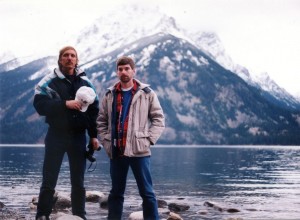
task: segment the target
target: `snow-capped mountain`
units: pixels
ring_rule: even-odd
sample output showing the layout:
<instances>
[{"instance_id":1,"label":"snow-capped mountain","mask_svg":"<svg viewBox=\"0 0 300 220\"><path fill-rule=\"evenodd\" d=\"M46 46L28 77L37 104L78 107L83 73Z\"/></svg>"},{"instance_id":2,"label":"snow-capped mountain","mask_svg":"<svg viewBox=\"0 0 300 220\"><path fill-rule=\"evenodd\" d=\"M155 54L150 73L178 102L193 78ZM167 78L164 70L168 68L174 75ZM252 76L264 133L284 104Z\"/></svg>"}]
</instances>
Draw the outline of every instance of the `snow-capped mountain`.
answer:
<instances>
[{"instance_id":1,"label":"snow-capped mountain","mask_svg":"<svg viewBox=\"0 0 300 220\"><path fill-rule=\"evenodd\" d=\"M200 32L198 31L194 33L190 33L189 35L191 38L199 48L206 52L208 55L214 59L225 68L233 72L235 72L236 68L234 63L231 58L226 52L219 38L216 33L212 32ZM244 80L246 79L241 76Z\"/></svg>"},{"instance_id":2,"label":"snow-capped mountain","mask_svg":"<svg viewBox=\"0 0 300 220\"><path fill-rule=\"evenodd\" d=\"M81 53L81 61L84 63L102 55L110 52L122 46L144 37L161 32L170 33L177 36L183 36L174 19L160 12L158 7L148 8L150 7L145 8L140 6L132 5L121 7L114 11L100 17L90 26L85 28L78 37L76 43L76 47Z\"/></svg>"},{"instance_id":3,"label":"snow-capped mountain","mask_svg":"<svg viewBox=\"0 0 300 220\"><path fill-rule=\"evenodd\" d=\"M270 77L267 73L259 73L261 74L254 73L250 73L247 68L235 63L227 53L220 40L216 33L197 32L190 34L192 39L198 47L206 51L208 55L217 61L220 65L241 77L245 82L262 90L262 92L266 92L266 97L272 95L274 99L272 100L275 102L280 102L288 108L299 109L300 107L300 99L289 94L286 90L282 88L273 80Z\"/></svg>"},{"instance_id":4,"label":"snow-capped mountain","mask_svg":"<svg viewBox=\"0 0 300 220\"><path fill-rule=\"evenodd\" d=\"M158 7L147 7L139 5L130 5L117 7L114 11L109 11L101 16L90 25L79 32L77 39L72 36L69 41L77 48L80 55L80 64L93 61L92 60L104 54L106 54L120 47L143 37L149 36L158 33L168 33L192 43L216 61L225 68L235 73L251 85L262 89L262 91L272 94L277 102L281 102L283 97L285 105L297 109L300 105L300 98L294 97L285 90L280 87L272 80L272 86L264 87L270 84L270 79L263 77L258 78L253 76L258 74L249 73L247 68L235 63L227 53L221 41L216 33L208 32L203 32L195 30L187 30L182 27L179 27L174 18L162 13ZM41 57L27 57L6 59L9 55L7 52L0 57L0 72L11 70Z\"/></svg>"},{"instance_id":5,"label":"snow-capped mountain","mask_svg":"<svg viewBox=\"0 0 300 220\"><path fill-rule=\"evenodd\" d=\"M116 81L115 62L118 57L125 54L134 57L137 65L137 78L150 84L152 89L157 93L166 116L166 128L160 140L161 144L296 144L300 144L299 134L300 130L300 112L291 111L274 105L263 96L258 89L246 83L243 79L223 67L203 51L188 41L166 33L157 33L137 40L101 56L81 66L93 82L100 98L105 94L105 89ZM49 71L49 63L55 63L56 59L53 56L37 60L13 70L0 74L0 95L2 99L0 105L1 138L0 143L41 143L45 134L46 127L43 118L39 117L32 105L34 85Z\"/></svg>"},{"instance_id":6,"label":"snow-capped mountain","mask_svg":"<svg viewBox=\"0 0 300 220\"><path fill-rule=\"evenodd\" d=\"M296 109L300 107L300 100L298 100L286 91L280 87L274 82L265 77L255 78L255 74L251 74L246 68L234 63L230 56L227 53L216 33L208 32L190 31L178 26L174 18L168 16L160 12L158 7L149 8L133 5L129 5L109 13L100 17L90 26L84 29L79 36L76 42L76 46L81 52L81 62L84 63L100 56L108 53L120 47L143 37L149 36L158 33L168 33L192 43L215 60L225 68L235 73L251 85L262 89L264 92L272 93L276 101L280 102L282 97L286 106ZM264 85L270 85L271 81L272 86L267 87Z\"/></svg>"},{"instance_id":7,"label":"snow-capped mountain","mask_svg":"<svg viewBox=\"0 0 300 220\"><path fill-rule=\"evenodd\" d=\"M215 33L189 32L177 26L174 19L161 13L156 9L133 7L122 8L122 13L116 12L102 16L91 25L83 30L74 44L79 53L80 67L86 71L88 76L95 85L100 97L104 94L106 88L116 80L115 67L115 61L121 55L129 55L135 58L137 65L137 77L142 81L149 82L158 95L166 115L166 131L161 139L161 143L182 144L299 144L300 120L300 104L294 101L268 77L261 79L254 79L246 68L235 64L227 54L219 38ZM33 93L33 88L39 80L56 66L57 57L41 57L38 59L3 62L0 66L3 70L0 75L0 116L1 130L0 143L41 143L45 134L46 127L41 117L38 116L32 105Z\"/></svg>"}]
</instances>

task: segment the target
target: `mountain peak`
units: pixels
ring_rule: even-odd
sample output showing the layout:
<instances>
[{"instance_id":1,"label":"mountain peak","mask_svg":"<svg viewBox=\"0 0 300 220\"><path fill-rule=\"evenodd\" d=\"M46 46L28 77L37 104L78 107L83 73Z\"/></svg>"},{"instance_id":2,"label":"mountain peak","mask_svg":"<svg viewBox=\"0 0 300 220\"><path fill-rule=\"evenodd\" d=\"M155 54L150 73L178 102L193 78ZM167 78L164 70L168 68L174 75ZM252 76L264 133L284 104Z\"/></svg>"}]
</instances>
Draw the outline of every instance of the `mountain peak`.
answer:
<instances>
[{"instance_id":1,"label":"mountain peak","mask_svg":"<svg viewBox=\"0 0 300 220\"><path fill-rule=\"evenodd\" d=\"M160 11L158 7L146 7L138 5L128 5L126 6L118 7L113 11L103 15L96 20L92 25L85 28L78 37L75 44L79 51L81 51L80 60L84 63L99 56L110 52L126 44L130 43L143 37L155 34L155 33L164 32L172 33L174 35L180 35L180 30L177 26L176 22L174 18L166 15Z\"/></svg>"}]
</instances>

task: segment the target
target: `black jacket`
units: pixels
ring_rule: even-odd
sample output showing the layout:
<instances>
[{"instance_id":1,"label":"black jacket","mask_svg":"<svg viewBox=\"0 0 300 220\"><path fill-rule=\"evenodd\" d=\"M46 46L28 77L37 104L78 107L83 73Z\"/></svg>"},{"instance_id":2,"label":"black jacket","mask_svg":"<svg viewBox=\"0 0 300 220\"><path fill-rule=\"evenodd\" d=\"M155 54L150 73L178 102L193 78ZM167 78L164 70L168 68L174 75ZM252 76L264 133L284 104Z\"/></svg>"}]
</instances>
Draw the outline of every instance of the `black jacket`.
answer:
<instances>
[{"instance_id":1,"label":"black jacket","mask_svg":"<svg viewBox=\"0 0 300 220\"><path fill-rule=\"evenodd\" d=\"M85 132L86 128L91 139L97 137L96 120L99 110L99 100L97 96L94 102L88 108L86 112L82 112L77 110L71 110L66 107L66 100L75 100L76 91L82 86L87 86L92 88L95 90L93 86L86 76L86 75L83 71L77 70L75 76L71 78L65 77L57 67L52 73L45 76L38 84L35 89L35 92L33 104L37 112L42 116L46 116L46 121L51 129L55 129L59 132L64 133L74 133Z\"/></svg>"}]
</instances>

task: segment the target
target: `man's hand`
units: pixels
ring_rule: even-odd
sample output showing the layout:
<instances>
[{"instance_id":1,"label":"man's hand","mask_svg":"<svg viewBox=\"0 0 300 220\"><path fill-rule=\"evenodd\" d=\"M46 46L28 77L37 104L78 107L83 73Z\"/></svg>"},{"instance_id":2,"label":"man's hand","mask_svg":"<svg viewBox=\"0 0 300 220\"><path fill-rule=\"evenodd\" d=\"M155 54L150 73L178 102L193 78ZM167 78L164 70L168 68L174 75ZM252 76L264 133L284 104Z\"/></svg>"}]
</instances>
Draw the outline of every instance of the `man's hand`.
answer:
<instances>
[{"instance_id":1,"label":"man's hand","mask_svg":"<svg viewBox=\"0 0 300 220\"><path fill-rule=\"evenodd\" d=\"M74 100L67 100L66 102L66 106L67 108L76 110L80 111L82 106L80 101Z\"/></svg>"},{"instance_id":2,"label":"man's hand","mask_svg":"<svg viewBox=\"0 0 300 220\"><path fill-rule=\"evenodd\" d=\"M97 138L91 138L90 141L91 146L92 144L93 150L99 150L97 149L101 146L99 146L99 142Z\"/></svg>"}]
</instances>

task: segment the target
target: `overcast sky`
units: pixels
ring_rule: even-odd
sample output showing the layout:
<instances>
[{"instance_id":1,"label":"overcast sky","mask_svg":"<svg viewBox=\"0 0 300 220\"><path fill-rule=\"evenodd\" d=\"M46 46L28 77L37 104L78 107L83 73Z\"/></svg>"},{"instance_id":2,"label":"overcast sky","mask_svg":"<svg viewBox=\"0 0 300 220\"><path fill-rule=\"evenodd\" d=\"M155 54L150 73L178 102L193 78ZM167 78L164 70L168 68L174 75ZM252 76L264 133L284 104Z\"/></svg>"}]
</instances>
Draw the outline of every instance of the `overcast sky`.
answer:
<instances>
[{"instance_id":1,"label":"overcast sky","mask_svg":"<svg viewBox=\"0 0 300 220\"><path fill-rule=\"evenodd\" d=\"M216 32L223 44L228 55L230 55L234 62L244 66L254 73L266 72L282 87L291 93L300 95L300 0L139 0L109 0L105 1L99 0L0 0L0 56L7 51L11 51L17 56L23 56L40 53L49 55L56 54L59 48L53 51L53 46L63 39L68 39L84 27L90 24L104 12L110 10L117 5L135 2L147 5L158 5L161 11L175 18L178 24L185 29L192 28L196 30Z\"/></svg>"}]
</instances>

